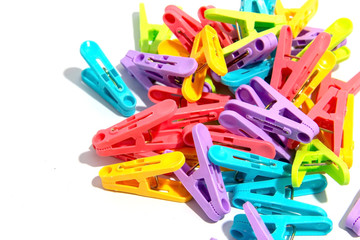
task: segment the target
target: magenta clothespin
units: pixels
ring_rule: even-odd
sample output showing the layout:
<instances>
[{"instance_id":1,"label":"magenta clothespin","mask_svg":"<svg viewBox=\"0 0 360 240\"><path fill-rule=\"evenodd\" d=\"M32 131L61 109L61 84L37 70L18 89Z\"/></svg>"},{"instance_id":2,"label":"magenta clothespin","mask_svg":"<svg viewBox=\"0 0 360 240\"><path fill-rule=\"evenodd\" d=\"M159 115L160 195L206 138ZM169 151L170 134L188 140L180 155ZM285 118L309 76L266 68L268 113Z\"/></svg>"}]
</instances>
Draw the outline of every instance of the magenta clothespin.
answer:
<instances>
[{"instance_id":1,"label":"magenta clothespin","mask_svg":"<svg viewBox=\"0 0 360 240\"><path fill-rule=\"evenodd\" d=\"M121 64L127 69L129 73L137 79L141 85L142 85L148 90L155 82L159 82L167 86L180 88L182 84L184 77L189 76L195 72L198 66L196 60L192 58L172 56L155 54L138 52L139 51L129 50L126 55L121 61Z\"/></svg>"},{"instance_id":2,"label":"magenta clothespin","mask_svg":"<svg viewBox=\"0 0 360 240\"><path fill-rule=\"evenodd\" d=\"M357 201L350 212L347 218L346 219L345 226L353 230L357 235L358 236L360 236L360 220L359 222L360 216L360 199L357 200Z\"/></svg>"},{"instance_id":3,"label":"magenta clothespin","mask_svg":"<svg viewBox=\"0 0 360 240\"><path fill-rule=\"evenodd\" d=\"M266 226L255 208L250 202L247 202L243 204L243 208L247 218L258 240L274 240Z\"/></svg>"},{"instance_id":4,"label":"magenta clothespin","mask_svg":"<svg viewBox=\"0 0 360 240\"><path fill-rule=\"evenodd\" d=\"M199 123L193 127L192 131L199 164L199 168L196 169L197 166L190 168L186 162L182 168L173 173L175 174L193 197L209 218L214 221L217 221L221 219L229 212L231 208L219 166L215 165L209 161L207 153L210 147L213 145L211 137L209 132L205 125Z\"/></svg>"}]
</instances>

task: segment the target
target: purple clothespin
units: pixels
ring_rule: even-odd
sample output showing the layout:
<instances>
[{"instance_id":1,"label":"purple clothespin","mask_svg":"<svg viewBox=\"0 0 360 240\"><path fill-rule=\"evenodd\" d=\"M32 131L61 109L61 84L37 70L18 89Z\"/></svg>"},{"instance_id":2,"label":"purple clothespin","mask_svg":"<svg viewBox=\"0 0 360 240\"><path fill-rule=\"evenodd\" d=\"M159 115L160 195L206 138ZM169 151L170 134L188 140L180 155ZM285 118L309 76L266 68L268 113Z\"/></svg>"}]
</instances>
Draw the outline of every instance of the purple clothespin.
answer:
<instances>
[{"instance_id":1,"label":"purple clothespin","mask_svg":"<svg viewBox=\"0 0 360 240\"><path fill-rule=\"evenodd\" d=\"M274 51L277 46L278 41L276 37L273 33L269 33L252 41L246 45L237 50L233 52L225 58L229 72L239 69L247 65L262 61L270 55Z\"/></svg>"},{"instance_id":2,"label":"purple clothespin","mask_svg":"<svg viewBox=\"0 0 360 240\"><path fill-rule=\"evenodd\" d=\"M125 67L132 76L138 80L140 84L144 86L144 88L148 90L155 82L159 82L167 86L180 88L182 84L184 77L190 76L192 74L196 71L198 65L195 59L191 58L173 56L154 54L138 52L133 50L129 50L125 57L121 60L121 64Z\"/></svg>"},{"instance_id":3,"label":"purple clothespin","mask_svg":"<svg viewBox=\"0 0 360 240\"><path fill-rule=\"evenodd\" d=\"M221 172L220 167L210 162L207 155L209 148L213 145L211 137L209 132L205 125L199 123L193 127L192 132L199 163L199 168L196 169L197 166L190 168L186 162L182 168L174 172L178 178L193 197L209 218L214 221L220 220L226 213L230 212L231 208L226 190L224 184Z\"/></svg>"},{"instance_id":4,"label":"purple clothespin","mask_svg":"<svg viewBox=\"0 0 360 240\"><path fill-rule=\"evenodd\" d=\"M357 201L350 212L347 218L346 219L345 226L353 230L357 235L358 236L360 236L360 220L359 222L360 216L360 199L357 200Z\"/></svg>"},{"instance_id":5,"label":"purple clothespin","mask_svg":"<svg viewBox=\"0 0 360 240\"><path fill-rule=\"evenodd\" d=\"M266 226L255 208L250 202L245 202L247 203L243 204L243 208L250 224L254 232L256 237L260 240L274 240Z\"/></svg>"}]
</instances>

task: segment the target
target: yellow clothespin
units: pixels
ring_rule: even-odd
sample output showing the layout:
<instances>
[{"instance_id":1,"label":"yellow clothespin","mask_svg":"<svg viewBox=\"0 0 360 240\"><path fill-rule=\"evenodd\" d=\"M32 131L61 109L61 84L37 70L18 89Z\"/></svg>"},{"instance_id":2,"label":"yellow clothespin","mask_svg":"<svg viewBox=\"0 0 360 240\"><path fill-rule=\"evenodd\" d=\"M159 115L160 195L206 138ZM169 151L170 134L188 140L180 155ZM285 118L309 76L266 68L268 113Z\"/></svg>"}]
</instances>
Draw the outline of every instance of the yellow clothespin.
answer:
<instances>
[{"instance_id":1,"label":"yellow clothespin","mask_svg":"<svg viewBox=\"0 0 360 240\"><path fill-rule=\"evenodd\" d=\"M302 104L300 108L300 110L306 114L310 113L309 112L315 104L314 103L312 99L308 98L306 98L304 102Z\"/></svg>"},{"instance_id":2,"label":"yellow clothespin","mask_svg":"<svg viewBox=\"0 0 360 240\"><path fill-rule=\"evenodd\" d=\"M217 33L211 26L207 25L196 35L190 56L196 60L198 64L198 68L195 73L194 80L192 75L184 79L182 87L182 93L185 99L189 102L195 102L201 98L206 75L208 68L211 68L217 75L224 76L227 72L227 67L218 37Z\"/></svg>"},{"instance_id":3,"label":"yellow clothespin","mask_svg":"<svg viewBox=\"0 0 360 240\"><path fill-rule=\"evenodd\" d=\"M340 150L340 157L347 165L349 169L351 168L353 161L353 151L354 147L353 134L353 129L354 107L354 95L352 94L348 94L347 103L347 110L344 121L342 145L342 147Z\"/></svg>"},{"instance_id":4,"label":"yellow clothespin","mask_svg":"<svg viewBox=\"0 0 360 240\"><path fill-rule=\"evenodd\" d=\"M170 29L164 24L161 25L157 24L150 24L148 23L144 4L140 2L139 7L139 11L140 33L140 43L139 41L141 53L142 52L151 53L157 54L158 45L159 45L161 41L168 39L172 36L172 33Z\"/></svg>"},{"instance_id":5,"label":"yellow clothespin","mask_svg":"<svg viewBox=\"0 0 360 240\"><path fill-rule=\"evenodd\" d=\"M186 202L190 200L191 196L180 181L175 181L168 178L161 178L159 175L176 171L182 167L185 162L185 156L180 152L173 152L159 155L111 165L102 168L99 173L103 186L105 189L135 194L150 197L179 202Z\"/></svg>"},{"instance_id":6,"label":"yellow clothespin","mask_svg":"<svg viewBox=\"0 0 360 240\"><path fill-rule=\"evenodd\" d=\"M335 53L336 58L336 62L337 64L342 62L348 59L350 56L351 51L350 50L347 46L343 46L339 48L333 51L332 51L334 55Z\"/></svg>"},{"instance_id":7,"label":"yellow clothespin","mask_svg":"<svg viewBox=\"0 0 360 240\"><path fill-rule=\"evenodd\" d=\"M319 61L316 65L306 81L299 91L295 96L292 101L295 106L299 108L304 102L307 98L309 98L311 94L321 82L331 71L334 67L336 63L336 57L331 51L327 50L320 59Z\"/></svg>"},{"instance_id":8,"label":"yellow clothespin","mask_svg":"<svg viewBox=\"0 0 360 240\"><path fill-rule=\"evenodd\" d=\"M308 23L310 20L315 14L318 8L318 0L308 0L302 7L298 8L287 9L283 7L281 0L277 0L276 2L275 9L275 14L278 15L283 15L286 17L287 23L290 27L294 38L299 34Z\"/></svg>"},{"instance_id":9,"label":"yellow clothespin","mask_svg":"<svg viewBox=\"0 0 360 240\"><path fill-rule=\"evenodd\" d=\"M222 49L225 56L244 46L254 40L269 33L273 33L276 35L278 35L281 29L282 25L286 24L286 20L285 16L281 15L273 15L263 14L248 12L244 12L236 11L213 8L205 11L205 18L216 21L228 23L236 25L239 32L239 38L240 40Z\"/></svg>"},{"instance_id":10,"label":"yellow clothespin","mask_svg":"<svg viewBox=\"0 0 360 240\"><path fill-rule=\"evenodd\" d=\"M189 53L186 49L181 43L178 39L173 39L171 40L165 40L160 43L158 47L158 54L163 55L177 56L184 57L189 57Z\"/></svg>"}]
</instances>

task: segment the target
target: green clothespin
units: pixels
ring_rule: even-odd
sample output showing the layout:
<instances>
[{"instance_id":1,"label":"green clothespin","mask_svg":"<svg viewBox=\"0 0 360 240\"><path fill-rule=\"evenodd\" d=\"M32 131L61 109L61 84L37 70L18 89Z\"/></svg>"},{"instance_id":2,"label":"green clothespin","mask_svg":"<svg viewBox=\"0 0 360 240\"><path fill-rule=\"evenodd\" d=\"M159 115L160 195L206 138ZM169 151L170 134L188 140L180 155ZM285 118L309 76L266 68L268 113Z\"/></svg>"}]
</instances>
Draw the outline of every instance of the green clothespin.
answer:
<instances>
[{"instance_id":1,"label":"green clothespin","mask_svg":"<svg viewBox=\"0 0 360 240\"><path fill-rule=\"evenodd\" d=\"M292 187L300 187L305 175L308 173L320 173L325 172L341 185L347 185L350 179L349 170L345 162L343 161L335 154L329 149L318 139L314 139L311 143L305 144L301 144L297 152L293 163L291 176L292 180Z\"/></svg>"},{"instance_id":2,"label":"green clothespin","mask_svg":"<svg viewBox=\"0 0 360 240\"><path fill-rule=\"evenodd\" d=\"M141 52L152 53L157 54L157 48L161 41L169 39L172 35L172 33L170 29L164 24L161 25L157 24L149 24L147 20L144 3L140 3L139 6L139 11L140 33L140 50Z\"/></svg>"}]
</instances>

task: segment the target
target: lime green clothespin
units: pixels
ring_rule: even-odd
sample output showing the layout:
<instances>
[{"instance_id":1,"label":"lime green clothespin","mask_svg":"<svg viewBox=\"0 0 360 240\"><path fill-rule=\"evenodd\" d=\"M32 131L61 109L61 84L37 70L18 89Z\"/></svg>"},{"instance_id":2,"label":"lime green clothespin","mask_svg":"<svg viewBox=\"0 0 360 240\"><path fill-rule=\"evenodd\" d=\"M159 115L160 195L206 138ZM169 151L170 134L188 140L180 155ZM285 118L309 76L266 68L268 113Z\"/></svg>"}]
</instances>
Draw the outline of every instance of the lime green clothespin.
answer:
<instances>
[{"instance_id":1,"label":"lime green clothespin","mask_svg":"<svg viewBox=\"0 0 360 240\"><path fill-rule=\"evenodd\" d=\"M292 171L291 175L293 187L300 187L301 184L304 178L307 173L318 173L325 172L341 185L347 185L350 179L349 170L345 162L343 161L335 154L329 149L318 139L314 139L311 143L305 144L301 144L296 154L295 158L293 162Z\"/></svg>"},{"instance_id":2,"label":"lime green clothespin","mask_svg":"<svg viewBox=\"0 0 360 240\"><path fill-rule=\"evenodd\" d=\"M168 39L172 36L172 33L170 29L164 24L161 25L157 24L150 24L148 23L144 4L140 2L139 7L139 11L140 33L140 48L141 52L152 53L156 54L157 52L158 45L159 45L161 41Z\"/></svg>"},{"instance_id":3,"label":"lime green clothespin","mask_svg":"<svg viewBox=\"0 0 360 240\"><path fill-rule=\"evenodd\" d=\"M233 24L237 27L240 40L224 48L223 49L223 54L227 55L240 48L259 37L263 36L269 33L279 34L282 25L286 24L286 20L285 16L281 15L271 15L248 12L244 12L236 11L213 8L205 11L205 18L211 20Z\"/></svg>"}]
</instances>

